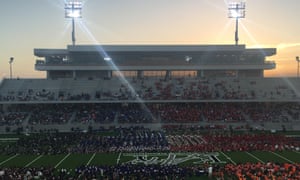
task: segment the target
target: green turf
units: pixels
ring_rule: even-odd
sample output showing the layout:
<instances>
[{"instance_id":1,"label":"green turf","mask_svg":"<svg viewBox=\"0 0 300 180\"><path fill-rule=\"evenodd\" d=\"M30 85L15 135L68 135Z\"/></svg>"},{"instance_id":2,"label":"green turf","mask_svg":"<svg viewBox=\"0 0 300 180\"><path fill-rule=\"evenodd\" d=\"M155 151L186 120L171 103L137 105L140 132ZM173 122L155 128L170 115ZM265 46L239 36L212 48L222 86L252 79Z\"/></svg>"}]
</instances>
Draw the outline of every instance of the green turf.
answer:
<instances>
[{"instance_id":1,"label":"green turf","mask_svg":"<svg viewBox=\"0 0 300 180\"><path fill-rule=\"evenodd\" d=\"M236 163L251 162L257 162L258 160L254 158L254 157L249 154L245 152L226 152L226 155L230 157L232 161ZM231 162L230 160L227 161Z\"/></svg>"},{"instance_id":2,"label":"green turf","mask_svg":"<svg viewBox=\"0 0 300 180\"><path fill-rule=\"evenodd\" d=\"M100 153L96 154L94 158L90 163L90 165L115 165L117 161L118 155L120 154L114 153Z\"/></svg>"},{"instance_id":3,"label":"green turf","mask_svg":"<svg viewBox=\"0 0 300 180\"><path fill-rule=\"evenodd\" d=\"M62 154L60 155L45 155L43 156L39 159L30 165L30 167L42 167L40 166L55 167L66 155L67 154Z\"/></svg>"},{"instance_id":4,"label":"green turf","mask_svg":"<svg viewBox=\"0 0 300 180\"><path fill-rule=\"evenodd\" d=\"M125 163L131 161L133 158L130 156L125 155L130 153L123 153L122 155L121 153L121 158L119 162L120 163Z\"/></svg>"},{"instance_id":5,"label":"green turf","mask_svg":"<svg viewBox=\"0 0 300 180\"><path fill-rule=\"evenodd\" d=\"M50 155L20 155L14 156L0 155L0 167L24 167L28 166L30 167L49 166L56 167L57 170L62 169L60 168L68 169L71 174L74 173L75 168L81 165L85 165L90 161L89 165L114 165L118 163L125 163L131 161L136 160L140 163L146 160L150 160L148 162L156 163L158 164L172 162L180 162L178 165L180 166L199 165L207 160L211 160L212 156L215 162L216 159L221 166L232 161L235 163L241 163L250 162L254 163L259 161L268 162L288 162L292 161L296 163L300 163L300 152L289 151L277 152L274 153L270 152L255 151L257 152L228 152L206 153L139 153L108 153L86 154L72 154ZM215 180L213 179L202 175L201 180ZM190 177L189 180L195 180L199 179L199 177ZM191 159L186 160L187 156ZM137 154L138 156L144 158L137 158Z\"/></svg>"},{"instance_id":6,"label":"green turf","mask_svg":"<svg viewBox=\"0 0 300 180\"><path fill-rule=\"evenodd\" d=\"M252 154L265 163L269 162L282 163L287 162L287 161L270 152L254 151L256 152L251 152Z\"/></svg>"},{"instance_id":7,"label":"green turf","mask_svg":"<svg viewBox=\"0 0 300 180\"><path fill-rule=\"evenodd\" d=\"M77 167L82 165L86 165L89 160L92 156L92 154L72 154L67 158L58 166L56 167L58 168L62 168L60 167L71 169L75 169Z\"/></svg>"},{"instance_id":8,"label":"green turf","mask_svg":"<svg viewBox=\"0 0 300 180\"><path fill-rule=\"evenodd\" d=\"M0 155L0 167L5 167L6 165L5 166L5 161L9 159L11 157L13 157L13 155Z\"/></svg>"},{"instance_id":9,"label":"green turf","mask_svg":"<svg viewBox=\"0 0 300 180\"><path fill-rule=\"evenodd\" d=\"M18 155L8 161L4 162L6 163L1 164L1 167L25 167L36 158L39 156L37 155Z\"/></svg>"},{"instance_id":10,"label":"green turf","mask_svg":"<svg viewBox=\"0 0 300 180\"><path fill-rule=\"evenodd\" d=\"M86 165L90 161L89 165L114 165L118 163L126 163L131 161L136 160L135 162L142 163L146 162L147 163L166 164L176 162L180 163L177 165L186 166L191 165L200 164L212 158L211 157L207 158L203 153L174 153L173 152L171 156L167 153L150 153L146 154L143 158L137 158L137 153L98 153L93 156L93 154L70 154L68 157L66 154L56 155L45 155L41 156L37 155L18 155L14 157L13 155L0 155L0 167L23 167L28 166L32 167L47 166L51 166L59 168L74 168L81 165ZM277 162L281 163L286 162L291 162L300 163L300 152L289 151L277 152L268 152L257 151L253 152L219 152L215 159L221 164L233 162L236 163L252 162L253 163L261 161L265 163L268 162ZM217 163L212 161L211 161L208 163ZM189 159L184 159L188 157L189 155ZM200 157L194 157L195 155ZM119 156L121 158L118 160ZM193 156L190 155L194 154Z\"/></svg>"},{"instance_id":11,"label":"green turf","mask_svg":"<svg viewBox=\"0 0 300 180\"><path fill-rule=\"evenodd\" d=\"M293 162L299 163L300 161L300 152L290 151L283 151L281 152L276 152L277 154L285 158L285 159L287 162L286 158L287 159Z\"/></svg>"}]
</instances>

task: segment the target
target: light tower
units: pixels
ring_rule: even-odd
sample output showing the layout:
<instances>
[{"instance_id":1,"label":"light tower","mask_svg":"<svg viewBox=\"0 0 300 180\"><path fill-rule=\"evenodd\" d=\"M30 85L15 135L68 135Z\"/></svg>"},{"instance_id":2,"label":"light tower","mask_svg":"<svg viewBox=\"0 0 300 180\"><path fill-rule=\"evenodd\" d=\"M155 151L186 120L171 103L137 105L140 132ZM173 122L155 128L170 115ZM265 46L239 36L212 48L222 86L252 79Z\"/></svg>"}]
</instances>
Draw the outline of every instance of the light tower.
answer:
<instances>
[{"instance_id":1,"label":"light tower","mask_svg":"<svg viewBox=\"0 0 300 180\"><path fill-rule=\"evenodd\" d=\"M12 79L12 64L14 60L13 56L12 58L11 56L9 61L10 67L10 79Z\"/></svg>"},{"instance_id":2,"label":"light tower","mask_svg":"<svg viewBox=\"0 0 300 180\"><path fill-rule=\"evenodd\" d=\"M82 2L77 0L70 0L66 2L65 7L65 18L72 18L72 44L74 47L76 39L75 38L75 18L81 18L82 16Z\"/></svg>"},{"instance_id":3,"label":"light tower","mask_svg":"<svg viewBox=\"0 0 300 180\"><path fill-rule=\"evenodd\" d=\"M299 56L296 56L297 66L297 78L299 78L299 63L300 61Z\"/></svg>"},{"instance_id":4,"label":"light tower","mask_svg":"<svg viewBox=\"0 0 300 180\"><path fill-rule=\"evenodd\" d=\"M236 19L236 23L235 38L235 44L238 45L239 38L238 35L238 20L241 18L245 18L245 2L231 2L230 4L229 2L228 11L229 11L228 16L230 18L234 18Z\"/></svg>"}]
</instances>

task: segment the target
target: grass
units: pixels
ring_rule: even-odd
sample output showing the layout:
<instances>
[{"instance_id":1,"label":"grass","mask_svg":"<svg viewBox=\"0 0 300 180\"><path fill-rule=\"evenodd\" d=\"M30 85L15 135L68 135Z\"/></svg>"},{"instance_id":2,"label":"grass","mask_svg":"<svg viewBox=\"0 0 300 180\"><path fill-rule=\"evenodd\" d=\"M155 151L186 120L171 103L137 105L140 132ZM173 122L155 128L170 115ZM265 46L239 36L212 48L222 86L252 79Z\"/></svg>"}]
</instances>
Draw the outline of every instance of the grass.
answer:
<instances>
[{"instance_id":1,"label":"grass","mask_svg":"<svg viewBox=\"0 0 300 180\"><path fill-rule=\"evenodd\" d=\"M91 162L90 165L113 165L117 164L117 161L119 154L115 153L100 153L96 154L94 158Z\"/></svg>"},{"instance_id":2,"label":"grass","mask_svg":"<svg viewBox=\"0 0 300 180\"><path fill-rule=\"evenodd\" d=\"M145 156L139 155L135 153L126 153L122 154L112 153L83 154L74 154L66 155L68 154L54 155L20 155L14 156L0 155L0 167L24 167L28 166L31 167L50 166L55 167L55 165L57 169L63 168L72 169L82 165L86 165L90 161L89 165L116 165L118 161L118 157L120 157L119 163L126 163L130 162L135 163L155 163L160 164L177 163L182 166L186 166L198 164L202 164L206 161L213 163L217 163L221 164L228 163L241 163L250 162L254 163L259 162L276 162L280 163L289 162L300 163L300 152L289 151L277 152L274 153L270 152L266 152L259 151L255 152L227 152L217 153L217 155L213 157L208 154L204 153L170 153L172 154L164 153L144 153Z\"/></svg>"},{"instance_id":3,"label":"grass","mask_svg":"<svg viewBox=\"0 0 300 180\"><path fill-rule=\"evenodd\" d=\"M230 157L233 162L237 163L250 162L254 163L260 161L256 159L252 156L245 152L226 152L226 155ZM228 163L228 160L227 161Z\"/></svg>"},{"instance_id":4,"label":"grass","mask_svg":"<svg viewBox=\"0 0 300 180\"><path fill-rule=\"evenodd\" d=\"M61 154L59 155L45 155L41 157L41 158L30 165L30 167L42 167L40 166L54 167L67 155L65 154Z\"/></svg>"},{"instance_id":5,"label":"grass","mask_svg":"<svg viewBox=\"0 0 300 180\"><path fill-rule=\"evenodd\" d=\"M201 165L206 162L210 163L223 165L226 163L232 163L236 164L249 162L254 163L261 162L265 163L270 162L285 163L283 162L294 163L300 163L300 152L290 151L273 152L259 151L252 151L250 152L226 152L204 153L107 153L73 154L45 155L0 155L0 169L4 167L54 167L58 170L62 169L62 168L71 170L69 171L74 173L74 169L82 165L115 165L119 163L156 164L166 165L167 164L177 164L180 166ZM11 143L14 143L15 141L0 140L0 147L3 148ZM289 132L288 135L299 135L299 132ZM23 135L8 137L11 138L19 138ZM191 177L190 180L199 179L196 177ZM209 179L208 177L200 177L204 180ZM7 138L8 136L0 136L0 138ZM108 134L112 134L110 131Z\"/></svg>"},{"instance_id":6,"label":"grass","mask_svg":"<svg viewBox=\"0 0 300 180\"><path fill-rule=\"evenodd\" d=\"M165 164L177 162L179 166L202 165L206 160L210 163L218 164L222 166L226 163L241 163L250 162L254 163L259 162L288 162L292 161L296 163L300 163L300 152L289 151L277 152L273 153L269 152L256 151L258 152L227 152L205 153L147 153L143 154L131 153L106 153L84 154L71 154L49 155L13 155L9 156L5 155L0 155L0 169L3 167L56 167L57 172L61 169L67 169L72 175L76 167L89 163L89 165L116 165L117 162L122 163L136 162L141 164L146 162L150 163ZM213 179L203 175L202 180L211 180ZM200 178L195 176L187 178L190 180L195 180Z\"/></svg>"},{"instance_id":7,"label":"grass","mask_svg":"<svg viewBox=\"0 0 300 180\"><path fill-rule=\"evenodd\" d=\"M72 154L69 156L63 161L62 162L58 167L57 165L57 168L61 168L76 169L74 168L78 167L82 165L86 165L90 158L91 158L92 154Z\"/></svg>"},{"instance_id":8,"label":"grass","mask_svg":"<svg viewBox=\"0 0 300 180\"><path fill-rule=\"evenodd\" d=\"M286 157L286 158L291 160L295 162L300 162L300 152L290 151L284 151L282 152L277 152L278 154L284 157Z\"/></svg>"},{"instance_id":9,"label":"grass","mask_svg":"<svg viewBox=\"0 0 300 180\"><path fill-rule=\"evenodd\" d=\"M2 164L1 167L26 167L27 165L28 164L36 158L39 156L37 155L19 155L17 156L16 156L8 161Z\"/></svg>"}]
</instances>

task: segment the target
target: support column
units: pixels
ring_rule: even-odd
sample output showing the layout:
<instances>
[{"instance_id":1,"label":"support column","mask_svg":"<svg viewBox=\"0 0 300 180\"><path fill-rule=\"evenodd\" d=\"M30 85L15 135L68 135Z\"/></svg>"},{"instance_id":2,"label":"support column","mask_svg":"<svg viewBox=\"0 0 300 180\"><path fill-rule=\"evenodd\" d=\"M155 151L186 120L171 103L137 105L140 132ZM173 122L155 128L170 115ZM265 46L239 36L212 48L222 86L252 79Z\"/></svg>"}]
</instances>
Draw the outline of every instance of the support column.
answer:
<instances>
[{"instance_id":1,"label":"support column","mask_svg":"<svg viewBox=\"0 0 300 180\"><path fill-rule=\"evenodd\" d=\"M202 70L198 70L197 73L197 77L200 78L204 77L204 71Z\"/></svg>"},{"instance_id":2,"label":"support column","mask_svg":"<svg viewBox=\"0 0 300 180\"><path fill-rule=\"evenodd\" d=\"M264 77L264 73L262 69L260 72L260 77Z\"/></svg>"},{"instance_id":3,"label":"support column","mask_svg":"<svg viewBox=\"0 0 300 180\"><path fill-rule=\"evenodd\" d=\"M46 71L46 75L47 79L52 79L52 77L50 77L50 75L49 71Z\"/></svg>"},{"instance_id":4,"label":"support column","mask_svg":"<svg viewBox=\"0 0 300 180\"><path fill-rule=\"evenodd\" d=\"M144 71L142 70L138 70L137 73L137 78L140 79L144 78Z\"/></svg>"},{"instance_id":5,"label":"support column","mask_svg":"<svg viewBox=\"0 0 300 180\"><path fill-rule=\"evenodd\" d=\"M112 78L112 72L113 71L109 70L107 72L107 78L110 79Z\"/></svg>"},{"instance_id":6,"label":"support column","mask_svg":"<svg viewBox=\"0 0 300 180\"><path fill-rule=\"evenodd\" d=\"M76 79L76 72L77 71L73 70L72 78L75 79Z\"/></svg>"},{"instance_id":7,"label":"support column","mask_svg":"<svg viewBox=\"0 0 300 180\"><path fill-rule=\"evenodd\" d=\"M165 79L170 79L172 75L171 76L172 72L171 70L167 70L166 73Z\"/></svg>"}]
</instances>

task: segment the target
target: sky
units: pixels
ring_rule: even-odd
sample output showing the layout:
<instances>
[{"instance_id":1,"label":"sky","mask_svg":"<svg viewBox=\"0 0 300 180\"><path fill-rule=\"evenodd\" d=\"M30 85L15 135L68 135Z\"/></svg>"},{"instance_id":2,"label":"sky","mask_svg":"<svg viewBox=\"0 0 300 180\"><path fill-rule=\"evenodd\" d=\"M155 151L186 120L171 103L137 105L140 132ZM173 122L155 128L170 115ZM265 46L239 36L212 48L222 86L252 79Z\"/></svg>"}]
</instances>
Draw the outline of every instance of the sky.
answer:
<instances>
[{"instance_id":1,"label":"sky","mask_svg":"<svg viewBox=\"0 0 300 180\"><path fill-rule=\"evenodd\" d=\"M83 0L82 18L76 20L76 44L234 44L235 20L228 18L228 6L229 0ZM33 48L63 48L72 43L71 36L71 19L64 18L64 0L1 0L0 9L0 78L10 78L9 58L13 57L12 71L13 77L28 78L45 78L45 72L34 71L34 66L36 58L33 53ZM297 76L297 62L295 57L300 55L300 21L299 0L243 0L246 4L246 17L239 20L239 44L245 44L247 48L262 47L277 48L277 55L266 58L277 63L276 69L266 71L264 76L273 77Z\"/></svg>"}]
</instances>

